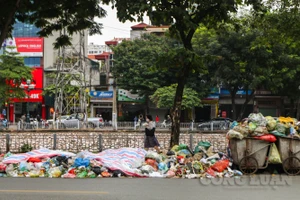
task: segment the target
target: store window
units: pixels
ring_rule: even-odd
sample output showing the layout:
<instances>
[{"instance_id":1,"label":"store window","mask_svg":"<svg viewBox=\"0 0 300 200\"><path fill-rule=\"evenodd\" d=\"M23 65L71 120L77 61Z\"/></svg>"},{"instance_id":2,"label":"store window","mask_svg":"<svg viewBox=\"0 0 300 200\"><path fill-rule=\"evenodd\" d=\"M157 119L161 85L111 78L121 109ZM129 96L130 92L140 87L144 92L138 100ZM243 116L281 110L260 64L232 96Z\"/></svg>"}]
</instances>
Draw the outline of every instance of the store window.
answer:
<instances>
[{"instance_id":1,"label":"store window","mask_svg":"<svg viewBox=\"0 0 300 200\"><path fill-rule=\"evenodd\" d=\"M25 65L29 67L40 67L41 65L41 58L39 57L25 57L24 60Z\"/></svg>"}]
</instances>

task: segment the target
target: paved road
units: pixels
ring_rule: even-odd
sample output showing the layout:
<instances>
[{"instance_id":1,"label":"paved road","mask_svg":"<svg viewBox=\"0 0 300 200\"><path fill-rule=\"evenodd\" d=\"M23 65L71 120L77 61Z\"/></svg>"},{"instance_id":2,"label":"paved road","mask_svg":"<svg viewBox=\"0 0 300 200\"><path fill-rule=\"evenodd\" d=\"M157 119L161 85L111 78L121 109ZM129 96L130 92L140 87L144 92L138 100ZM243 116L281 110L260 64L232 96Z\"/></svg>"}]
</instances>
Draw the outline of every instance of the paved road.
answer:
<instances>
[{"instance_id":1,"label":"paved road","mask_svg":"<svg viewBox=\"0 0 300 200\"><path fill-rule=\"evenodd\" d=\"M201 199L206 200L260 200L270 199L275 200L289 199L293 200L299 198L300 177L282 177L278 176L265 176L263 177L257 176L250 178L225 180L221 179L218 183L217 178L212 184L211 180L202 181L198 180L178 179L146 178L112 178L106 179L102 178L98 179L53 179L39 178L35 179L27 178L0 178L0 199L3 200L100 200L104 199L117 200L133 200L137 199L150 200L193 200L197 200Z\"/></svg>"}]
</instances>

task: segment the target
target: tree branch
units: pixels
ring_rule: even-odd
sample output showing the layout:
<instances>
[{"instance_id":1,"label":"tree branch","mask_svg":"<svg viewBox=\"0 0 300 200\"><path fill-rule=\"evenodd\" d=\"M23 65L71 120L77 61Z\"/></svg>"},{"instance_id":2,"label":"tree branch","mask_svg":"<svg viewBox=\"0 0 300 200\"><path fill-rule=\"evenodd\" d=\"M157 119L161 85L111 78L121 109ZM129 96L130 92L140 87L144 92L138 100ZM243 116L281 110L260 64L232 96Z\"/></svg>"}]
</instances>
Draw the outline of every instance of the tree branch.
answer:
<instances>
[{"instance_id":1,"label":"tree branch","mask_svg":"<svg viewBox=\"0 0 300 200\"><path fill-rule=\"evenodd\" d=\"M6 22L1 31L0 36L0 46L1 44L0 48L1 50L1 47L4 41L7 37L9 29L9 28L12 24L11 25L12 21L12 20L18 8L21 1L22 0L17 0L15 5L12 9L7 18Z\"/></svg>"}]
</instances>

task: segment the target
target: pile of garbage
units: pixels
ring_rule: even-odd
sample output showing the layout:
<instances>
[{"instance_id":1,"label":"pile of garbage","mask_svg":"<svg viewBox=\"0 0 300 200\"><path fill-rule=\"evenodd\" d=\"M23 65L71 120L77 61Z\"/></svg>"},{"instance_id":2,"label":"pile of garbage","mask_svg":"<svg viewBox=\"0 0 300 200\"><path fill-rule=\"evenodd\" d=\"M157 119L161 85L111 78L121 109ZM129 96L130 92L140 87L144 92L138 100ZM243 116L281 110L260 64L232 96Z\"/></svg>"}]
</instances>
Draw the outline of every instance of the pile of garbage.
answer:
<instances>
[{"instance_id":1,"label":"pile of garbage","mask_svg":"<svg viewBox=\"0 0 300 200\"><path fill-rule=\"evenodd\" d=\"M85 178L108 177L150 177L173 178L199 178L206 177L210 178L217 177L225 177L242 176L241 172L230 168L232 164L231 159L221 152L217 153L212 153L212 148L210 143L201 141L192 152L188 146L183 144L179 145L175 145L172 149L159 154L153 151L148 151L138 148L131 148L109 149L97 154L86 151L75 154L70 152L51 150L44 148L21 154L14 154L8 153L4 155L0 155L0 177L38 177L61 178Z\"/></svg>"},{"instance_id":2,"label":"pile of garbage","mask_svg":"<svg viewBox=\"0 0 300 200\"><path fill-rule=\"evenodd\" d=\"M283 137L293 137L300 138L300 137L297 131L299 122L295 118L285 117L274 118L270 116L265 117L260 113L251 113L247 118L243 120L239 123L235 121L231 125L231 129L227 134L227 138L231 139L233 138L242 139L246 137L253 137L258 139L265 140L271 142L276 142L276 136Z\"/></svg>"}]
</instances>

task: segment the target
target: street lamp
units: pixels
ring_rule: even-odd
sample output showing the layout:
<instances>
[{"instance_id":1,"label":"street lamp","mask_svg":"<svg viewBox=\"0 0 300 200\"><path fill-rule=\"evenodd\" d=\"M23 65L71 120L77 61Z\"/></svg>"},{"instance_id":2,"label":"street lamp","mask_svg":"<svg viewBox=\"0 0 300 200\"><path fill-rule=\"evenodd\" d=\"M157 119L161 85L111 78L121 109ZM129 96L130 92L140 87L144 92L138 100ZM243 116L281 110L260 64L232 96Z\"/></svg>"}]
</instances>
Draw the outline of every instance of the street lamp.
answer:
<instances>
[{"instance_id":1,"label":"street lamp","mask_svg":"<svg viewBox=\"0 0 300 200\"><path fill-rule=\"evenodd\" d=\"M35 86L31 85L31 81L29 78L27 81L26 79L26 84L21 84L21 86L20 87L25 90L26 88L27 92L27 98L26 113L27 113L26 118L26 122L29 123L30 121L29 106L30 90L34 88L34 87Z\"/></svg>"}]
</instances>

